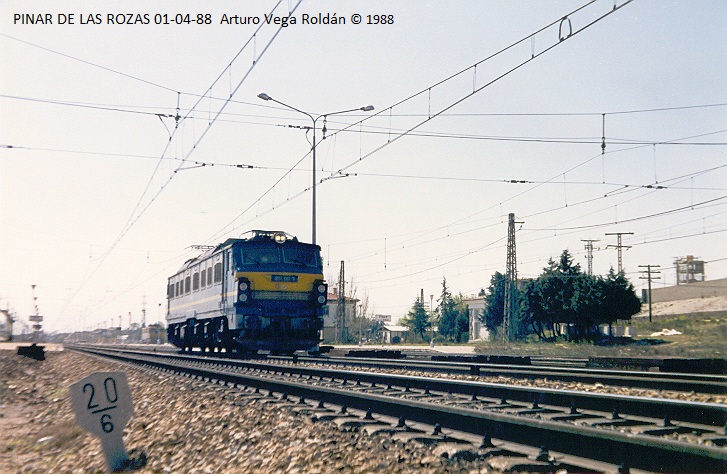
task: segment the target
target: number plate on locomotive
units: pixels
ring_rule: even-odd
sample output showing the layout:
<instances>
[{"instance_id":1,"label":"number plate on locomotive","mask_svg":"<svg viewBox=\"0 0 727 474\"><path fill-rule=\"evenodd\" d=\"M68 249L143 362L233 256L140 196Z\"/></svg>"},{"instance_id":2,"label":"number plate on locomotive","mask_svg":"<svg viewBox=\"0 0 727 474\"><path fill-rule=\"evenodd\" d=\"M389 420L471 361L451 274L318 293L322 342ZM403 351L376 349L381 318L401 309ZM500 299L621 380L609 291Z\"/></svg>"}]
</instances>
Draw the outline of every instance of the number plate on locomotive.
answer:
<instances>
[{"instance_id":1,"label":"number plate on locomotive","mask_svg":"<svg viewBox=\"0 0 727 474\"><path fill-rule=\"evenodd\" d=\"M296 275L271 275L271 281L274 282L298 282L298 276Z\"/></svg>"}]
</instances>

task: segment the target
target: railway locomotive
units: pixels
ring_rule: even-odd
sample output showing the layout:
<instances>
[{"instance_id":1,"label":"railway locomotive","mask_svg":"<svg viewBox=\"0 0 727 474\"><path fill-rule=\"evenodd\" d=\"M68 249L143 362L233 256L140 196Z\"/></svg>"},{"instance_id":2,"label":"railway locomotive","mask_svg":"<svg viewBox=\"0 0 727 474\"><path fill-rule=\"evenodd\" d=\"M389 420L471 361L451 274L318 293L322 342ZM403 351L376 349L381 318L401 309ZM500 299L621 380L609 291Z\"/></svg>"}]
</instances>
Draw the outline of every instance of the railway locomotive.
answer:
<instances>
[{"instance_id":1,"label":"railway locomotive","mask_svg":"<svg viewBox=\"0 0 727 474\"><path fill-rule=\"evenodd\" d=\"M319 246L302 242L284 232L256 230L249 238L232 238L187 261L177 273L168 279L167 306L168 339L170 343L184 350L221 351L243 353L263 351L279 354L312 349L319 343L328 288L324 280Z\"/></svg>"}]
</instances>

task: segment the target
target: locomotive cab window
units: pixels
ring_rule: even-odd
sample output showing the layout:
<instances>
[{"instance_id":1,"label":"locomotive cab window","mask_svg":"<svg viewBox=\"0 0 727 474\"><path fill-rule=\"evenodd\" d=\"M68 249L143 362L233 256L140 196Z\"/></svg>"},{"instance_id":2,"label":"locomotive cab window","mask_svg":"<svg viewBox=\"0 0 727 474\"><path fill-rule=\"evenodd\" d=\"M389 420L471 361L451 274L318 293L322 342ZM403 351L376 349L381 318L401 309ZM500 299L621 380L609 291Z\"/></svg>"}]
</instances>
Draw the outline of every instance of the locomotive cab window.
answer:
<instances>
[{"instance_id":1,"label":"locomotive cab window","mask_svg":"<svg viewBox=\"0 0 727 474\"><path fill-rule=\"evenodd\" d=\"M318 255L314 248L310 248L298 246L292 246L288 245L283 248L284 259L285 263L291 263L311 267L316 267L320 266Z\"/></svg>"},{"instance_id":2,"label":"locomotive cab window","mask_svg":"<svg viewBox=\"0 0 727 474\"><path fill-rule=\"evenodd\" d=\"M272 264L276 263L280 263L281 259L279 247L275 246L265 245L263 246L247 246L243 249L240 249L240 256L239 260L243 266Z\"/></svg>"}]
</instances>

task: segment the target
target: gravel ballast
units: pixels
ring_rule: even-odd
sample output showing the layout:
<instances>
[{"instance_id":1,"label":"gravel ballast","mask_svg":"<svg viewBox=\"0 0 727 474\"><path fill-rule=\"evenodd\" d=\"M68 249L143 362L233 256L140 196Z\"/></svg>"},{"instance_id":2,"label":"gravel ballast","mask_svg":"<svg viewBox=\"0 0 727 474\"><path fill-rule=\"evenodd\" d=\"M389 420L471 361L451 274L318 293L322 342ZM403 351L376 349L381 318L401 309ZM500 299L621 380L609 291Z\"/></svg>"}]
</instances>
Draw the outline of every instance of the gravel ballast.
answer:
<instances>
[{"instance_id":1,"label":"gravel ballast","mask_svg":"<svg viewBox=\"0 0 727 474\"><path fill-rule=\"evenodd\" d=\"M68 394L70 385L97 371L126 371L136 409L124 432L124 443L140 473L371 473L468 473L491 472L483 461L468 462L449 460L433 455L430 449L417 444L393 441L386 437L343 431L329 423L313 421L310 416L296 414L288 408L243 395L238 390L204 383L181 377L147 371L66 351L46 353L45 362L18 356L12 351L0 351L0 473L72 473L107 472L100 441L77 425Z\"/></svg>"}]
</instances>

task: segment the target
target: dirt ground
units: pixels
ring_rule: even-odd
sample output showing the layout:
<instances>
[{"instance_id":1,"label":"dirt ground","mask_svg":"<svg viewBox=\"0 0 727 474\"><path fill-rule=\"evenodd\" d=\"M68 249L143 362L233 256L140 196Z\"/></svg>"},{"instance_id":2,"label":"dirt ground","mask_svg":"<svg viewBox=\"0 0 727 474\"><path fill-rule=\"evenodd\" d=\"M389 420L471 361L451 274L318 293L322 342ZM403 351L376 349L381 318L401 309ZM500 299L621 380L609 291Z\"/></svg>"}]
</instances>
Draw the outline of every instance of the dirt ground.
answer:
<instances>
[{"instance_id":1,"label":"dirt ground","mask_svg":"<svg viewBox=\"0 0 727 474\"><path fill-rule=\"evenodd\" d=\"M126 371L133 397L134 413L123 434L124 443L138 474L195 473L276 473L307 474L371 472L441 474L449 473L474 474L494 471L480 461L460 463L440 458L424 447L360 433L342 431L332 424L314 420L309 416L297 414L276 401L242 393L236 389L212 385L182 377L146 371L66 351L50 352L43 362L16 355L14 351L0 350L0 474L95 473L107 472L102 448L98 438L84 431L76 422L68 394L68 387L95 371Z\"/></svg>"}]
</instances>

